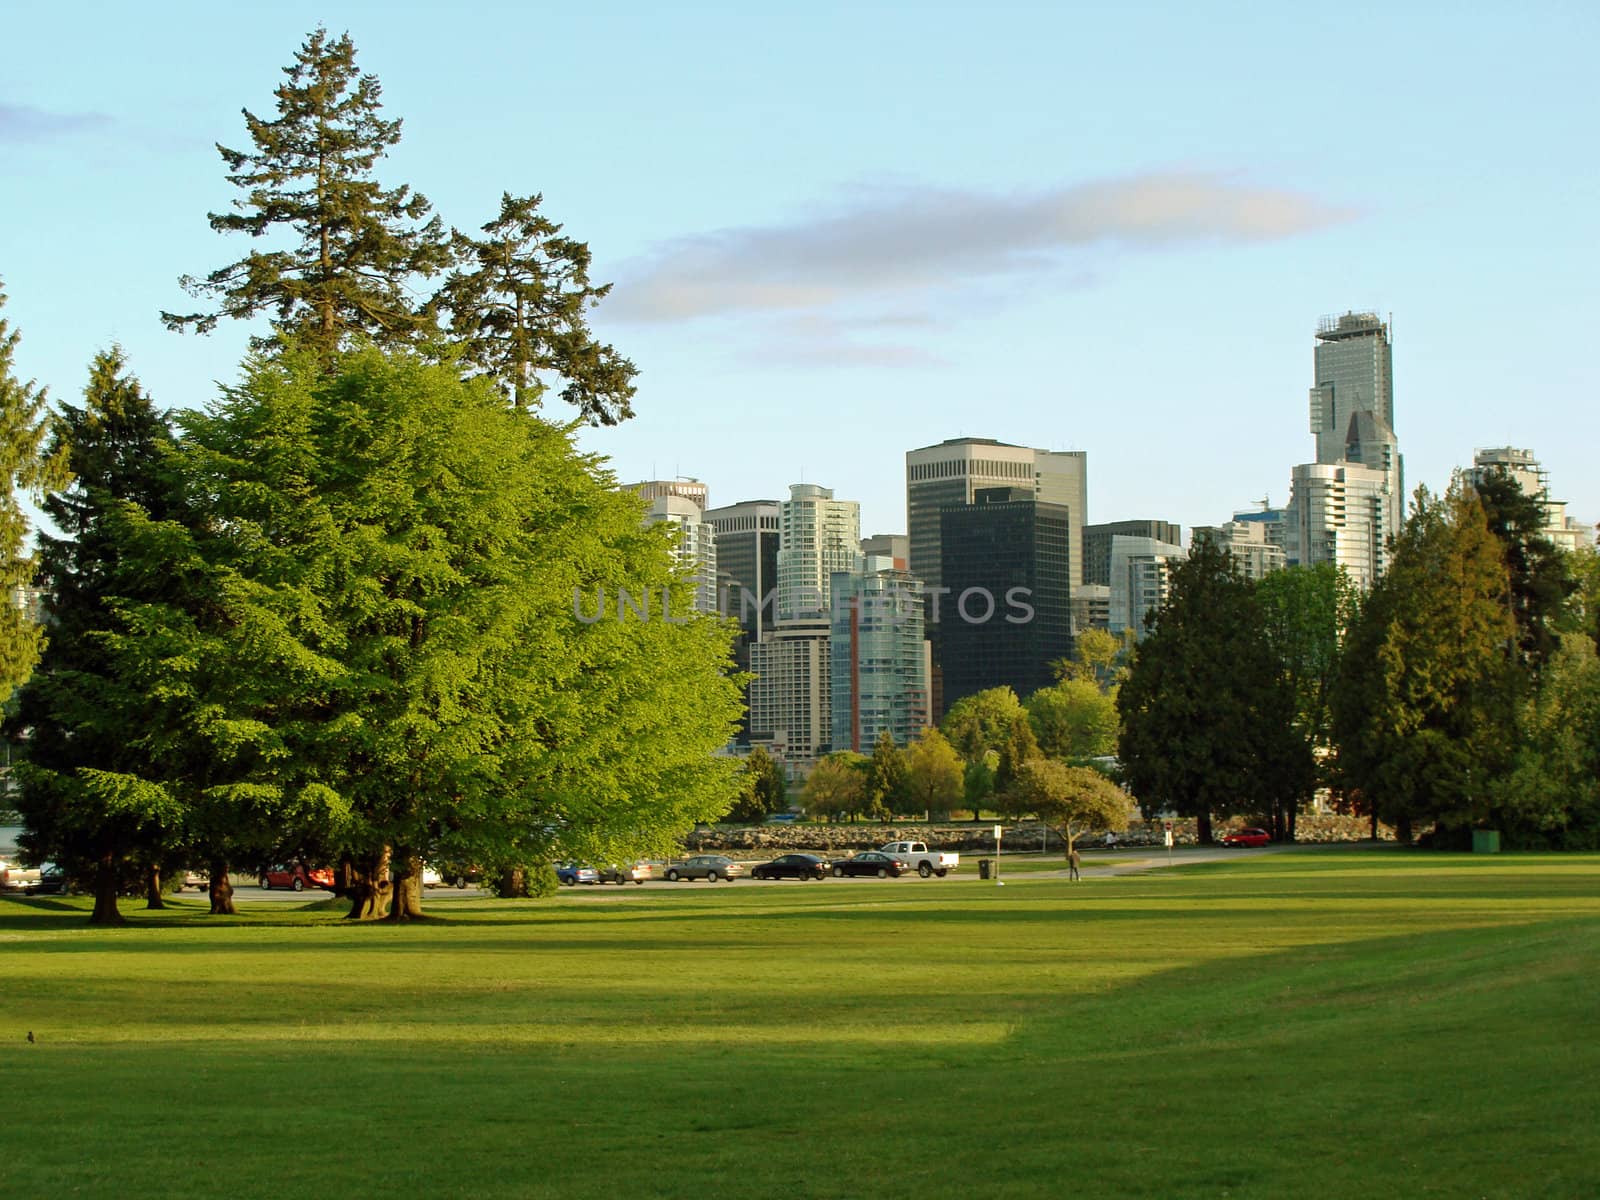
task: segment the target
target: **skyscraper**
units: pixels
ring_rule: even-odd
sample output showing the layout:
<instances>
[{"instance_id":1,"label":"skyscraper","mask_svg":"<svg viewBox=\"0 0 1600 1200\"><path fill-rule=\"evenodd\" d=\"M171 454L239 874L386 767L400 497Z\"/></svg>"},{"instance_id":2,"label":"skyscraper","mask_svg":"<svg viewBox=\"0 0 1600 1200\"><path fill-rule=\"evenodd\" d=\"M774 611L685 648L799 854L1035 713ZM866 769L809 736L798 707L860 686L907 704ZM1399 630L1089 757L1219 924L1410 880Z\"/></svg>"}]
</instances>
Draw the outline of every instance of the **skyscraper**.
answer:
<instances>
[{"instance_id":1,"label":"skyscraper","mask_svg":"<svg viewBox=\"0 0 1600 1200\"><path fill-rule=\"evenodd\" d=\"M675 556L680 566L693 574L693 593L687 602L678 598L674 590L674 609L680 613L691 608L695 612L710 613L718 610L718 575L717 552L713 527L705 521L701 510L693 501L674 494L666 494L652 500L646 515L647 524L667 524L673 528L675 536Z\"/></svg>"},{"instance_id":2,"label":"skyscraper","mask_svg":"<svg viewBox=\"0 0 1600 1200\"><path fill-rule=\"evenodd\" d=\"M887 731L902 747L930 723L929 654L924 632L922 583L885 556L867 556L859 573L835 573L832 585L831 674L832 748L869 752L882 732Z\"/></svg>"},{"instance_id":3,"label":"skyscraper","mask_svg":"<svg viewBox=\"0 0 1600 1200\"><path fill-rule=\"evenodd\" d=\"M1347 567L1360 588L1370 587L1387 565L1387 540L1397 533L1404 518L1403 462L1394 430L1393 364L1389 328L1374 312L1350 312L1320 320L1315 335L1313 384L1309 392L1310 429L1316 440L1316 462L1294 467L1291 498L1285 522L1285 550L1290 564L1328 561Z\"/></svg>"},{"instance_id":4,"label":"skyscraper","mask_svg":"<svg viewBox=\"0 0 1600 1200\"><path fill-rule=\"evenodd\" d=\"M713 529L717 552L719 610L739 623L741 634L734 643L735 666L742 672L752 670L752 648L760 642L776 621L777 560L780 537L780 502L773 500L752 500L705 511L704 518ZM748 745L751 732L750 710L748 704L735 740L739 745Z\"/></svg>"},{"instance_id":5,"label":"skyscraper","mask_svg":"<svg viewBox=\"0 0 1600 1200\"><path fill-rule=\"evenodd\" d=\"M993 687L1010 686L1022 697L1055 681L1049 664L1070 654L1070 524L1067 506L1039 501L1027 487L979 489L972 504L945 505L941 510L941 577L947 593L935 601L940 702L945 710L965 696Z\"/></svg>"},{"instance_id":6,"label":"skyscraper","mask_svg":"<svg viewBox=\"0 0 1600 1200\"><path fill-rule=\"evenodd\" d=\"M855 571L860 553L859 502L834 499L832 490L812 484L792 484L790 499L780 505L780 546L777 558L779 620L822 617L825 621L829 606L831 577L835 571Z\"/></svg>"},{"instance_id":7,"label":"skyscraper","mask_svg":"<svg viewBox=\"0 0 1600 1200\"><path fill-rule=\"evenodd\" d=\"M1158 520L1126 520L1085 526L1083 530L1083 584L1110 586L1112 543L1115 536L1145 537L1168 544L1181 545L1181 527L1176 523Z\"/></svg>"},{"instance_id":8,"label":"skyscraper","mask_svg":"<svg viewBox=\"0 0 1600 1200\"><path fill-rule=\"evenodd\" d=\"M1085 451L1057 452L1011 445L990 438L956 438L906 452L909 570L933 589L941 587L940 512L944 505L972 503L978 490L999 487L1029 489L1037 500L1065 506L1070 524L1069 581L1074 586L1082 581L1081 536L1087 513L1087 467Z\"/></svg>"}]
</instances>

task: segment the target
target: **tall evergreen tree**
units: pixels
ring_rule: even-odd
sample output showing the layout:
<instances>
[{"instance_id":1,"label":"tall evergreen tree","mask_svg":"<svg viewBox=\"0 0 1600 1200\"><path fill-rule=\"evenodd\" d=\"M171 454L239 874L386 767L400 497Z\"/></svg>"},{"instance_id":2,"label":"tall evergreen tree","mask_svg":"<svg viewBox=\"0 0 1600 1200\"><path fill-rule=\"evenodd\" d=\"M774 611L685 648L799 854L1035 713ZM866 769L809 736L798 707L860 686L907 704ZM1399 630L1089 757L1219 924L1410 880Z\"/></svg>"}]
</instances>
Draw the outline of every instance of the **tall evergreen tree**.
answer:
<instances>
[{"instance_id":1,"label":"tall evergreen tree","mask_svg":"<svg viewBox=\"0 0 1600 1200\"><path fill-rule=\"evenodd\" d=\"M36 563L25 551L30 525L17 493L37 494L64 481L67 470L64 457L57 448L44 448L50 418L46 391L31 381L23 382L14 375L14 356L21 334L0 314L0 472L4 477L7 492L0 500L0 608L0 703L4 701L29 675L40 654L41 632L28 606L14 602L18 590L28 588L34 580ZM7 298L0 288L0 313Z\"/></svg>"},{"instance_id":2,"label":"tall evergreen tree","mask_svg":"<svg viewBox=\"0 0 1600 1200\"><path fill-rule=\"evenodd\" d=\"M904 754L896 744L889 730L884 730L878 737L868 763L865 793L868 815L876 819L887 819L896 813L907 811L912 798L909 772Z\"/></svg>"},{"instance_id":3,"label":"tall evergreen tree","mask_svg":"<svg viewBox=\"0 0 1600 1200\"><path fill-rule=\"evenodd\" d=\"M1579 586L1564 555L1545 534L1546 513L1538 498L1527 496L1516 479L1507 470L1490 468L1476 479L1473 489L1483 510L1488 528L1500 542L1508 575L1507 600L1516 623L1518 656L1536 677L1558 648L1561 621L1569 601Z\"/></svg>"},{"instance_id":4,"label":"tall evergreen tree","mask_svg":"<svg viewBox=\"0 0 1600 1200\"><path fill-rule=\"evenodd\" d=\"M592 285L589 279L590 253L587 244L561 235L561 227L539 212L541 196L517 197L505 193L498 218L483 225L481 239L454 232L451 245L458 264L433 302L448 318L448 330L470 369L495 379L518 408L538 408L550 386L546 375L561 383L560 398L575 407L582 419L593 425L613 425L630 416L636 368L610 346L597 343L588 327L586 313L610 292L610 285Z\"/></svg>"},{"instance_id":5,"label":"tall evergreen tree","mask_svg":"<svg viewBox=\"0 0 1600 1200\"><path fill-rule=\"evenodd\" d=\"M388 345L405 344L434 326L434 314L411 298L415 280L438 274L448 263L448 241L426 198L404 185L386 189L372 176L376 162L401 140L401 121L382 118L377 77L357 72L355 47L348 33L333 39L320 27L306 39L276 92L277 117L267 120L244 110L251 149L217 148L228 169L228 180L245 194L233 202L234 212L208 214L213 230L262 238L287 229L295 240L289 247L254 251L200 279L186 275L180 282L191 294L217 303L211 312L161 315L170 329L210 332L221 317L248 319L268 312L277 331L309 339L326 366L351 333ZM252 344L259 349L271 347L274 339L257 337Z\"/></svg>"},{"instance_id":6,"label":"tall evergreen tree","mask_svg":"<svg viewBox=\"0 0 1600 1200\"><path fill-rule=\"evenodd\" d=\"M1495 790L1509 769L1517 709L1527 690L1519 676L1522 669L1506 649L1515 644L1517 629L1507 597L1510 583L1501 545L1488 527L1483 509L1474 497L1457 487L1441 498L1419 488L1412 513L1395 543L1391 565L1363 603L1347 637L1333 698L1332 721L1341 781L1364 797L1375 816L1395 825L1405 839L1417 824L1465 827L1487 821Z\"/></svg>"},{"instance_id":7,"label":"tall evergreen tree","mask_svg":"<svg viewBox=\"0 0 1600 1200\"><path fill-rule=\"evenodd\" d=\"M1266 815L1279 838L1290 835L1288 815L1310 791L1312 776L1310 748L1295 726L1294 699L1263 630L1262 613L1249 581L1237 574L1227 550L1202 539L1173 573L1169 598L1140 644L1118 698L1122 724L1119 746L1126 779L1148 812L1168 810L1196 819L1201 842L1210 842L1212 818L1242 812Z\"/></svg>"}]
</instances>

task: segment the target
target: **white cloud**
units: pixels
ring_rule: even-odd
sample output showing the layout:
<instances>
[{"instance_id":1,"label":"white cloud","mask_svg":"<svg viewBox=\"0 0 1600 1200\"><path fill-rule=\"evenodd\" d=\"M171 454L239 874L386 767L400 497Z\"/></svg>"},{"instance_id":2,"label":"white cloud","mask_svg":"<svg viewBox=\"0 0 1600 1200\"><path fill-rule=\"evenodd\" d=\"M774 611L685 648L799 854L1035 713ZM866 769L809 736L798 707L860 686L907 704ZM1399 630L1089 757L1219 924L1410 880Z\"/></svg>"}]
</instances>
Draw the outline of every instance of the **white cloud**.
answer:
<instances>
[{"instance_id":1,"label":"white cloud","mask_svg":"<svg viewBox=\"0 0 1600 1200\"><path fill-rule=\"evenodd\" d=\"M0 103L0 143L40 142L63 136L101 129L112 124L110 117L100 113L56 113L30 106Z\"/></svg>"},{"instance_id":2,"label":"white cloud","mask_svg":"<svg viewBox=\"0 0 1600 1200\"><path fill-rule=\"evenodd\" d=\"M1358 212L1294 190L1254 185L1222 172L1176 171L1097 181L1035 192L996 194L954 189L879 188L865 191L854 203L782 224L717 230L676 239L621 267L605 313L609 319L664 323L728 313L821 313L861 303L896 310L875 319L892 321L908 299L921 309L965 287L1060 274L1082 281L1082 256L1091 251L1151 251L1206 245L1263 243L1314 231L1354 219Z\"/></svg>"}]
</instances>

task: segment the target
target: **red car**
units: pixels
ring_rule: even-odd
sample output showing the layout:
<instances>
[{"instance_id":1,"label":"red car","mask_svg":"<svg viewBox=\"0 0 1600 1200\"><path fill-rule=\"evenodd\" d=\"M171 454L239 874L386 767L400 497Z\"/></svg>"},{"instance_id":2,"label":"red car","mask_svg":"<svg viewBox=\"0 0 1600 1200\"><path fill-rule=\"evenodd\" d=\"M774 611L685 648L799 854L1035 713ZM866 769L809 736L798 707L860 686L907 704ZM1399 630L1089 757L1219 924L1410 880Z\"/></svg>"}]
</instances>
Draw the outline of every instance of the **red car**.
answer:
<instances>
[{"instance_id":1,"label":"red car","mask_svg":"<svg viewBox=\"0 0 1600 1200\"><path fill-rule=\"evenodd\" d=\"M308 886L332 890L334 885L332 868L309 868L302 864L263 868L258 875L259 886L264 889L282 888L301 892Z\"/></svg>"},{"instance_id":2,"label":"red car","mask_svg":"<svg viewBox=\"0 0 1600 1200\"><path fill-rule=\"evenodd\" d=\"M1222 840L1223 846L1258 847L1269 845L1272 839L1268 832L1259 828L1244 828L1225 835Z\"/></svg>"}]
</instances>

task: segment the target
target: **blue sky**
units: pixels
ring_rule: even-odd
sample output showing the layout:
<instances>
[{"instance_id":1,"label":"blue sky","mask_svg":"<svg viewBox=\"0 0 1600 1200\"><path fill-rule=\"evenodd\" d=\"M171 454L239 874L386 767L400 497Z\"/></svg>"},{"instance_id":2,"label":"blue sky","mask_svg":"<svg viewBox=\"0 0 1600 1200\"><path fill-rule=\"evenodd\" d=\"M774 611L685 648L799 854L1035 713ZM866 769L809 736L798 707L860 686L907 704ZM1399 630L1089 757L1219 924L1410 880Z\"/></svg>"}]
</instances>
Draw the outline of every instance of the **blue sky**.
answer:
<instances>
[{"instance_id":1,"label":"blue sky","mask_svg":"<svg viewBox=\"0 0 1600 1200\"><path fill-rule=\"evenodd\" d=\"M175 279L231 262L244 248L204 222L233 198L212 143L245 144L240 108L269 115L279 72L315 24L350 33L406 131L379 176L424 191L447 223L471 229L494 215L501 191L543 193L545 212L593 248L597 278L616 283L593 324L641 369L634 421L583 435L624 479L691 474L710 484L713 503L782 495L802 479L862 501L864 533L904 530L904 450L962 434L1089 453L1090 522L1144 518L1211 524L1263 497L1285 501L1291 465L1314 457L1305 408L1316 319L1352 307L1394 314L1396 423L1410 483L1442 488L1478 446L1532 447L1576 518L1600 521L1600 368L1591 349L1600 320L1597 9L1582 3L1257 5L637 4L428 6L285 3L270 6L33 6L11 13L0 90L0 265L23 372L75 398L94 350L118 341L160 404L203 404L235 371L248 331L234 325L204 339L164 332L157 311L188 308Z\"/></svg>"}]
</instances>

